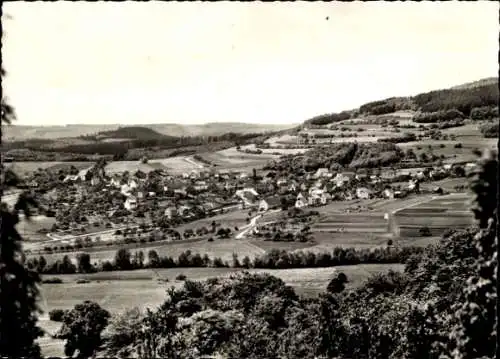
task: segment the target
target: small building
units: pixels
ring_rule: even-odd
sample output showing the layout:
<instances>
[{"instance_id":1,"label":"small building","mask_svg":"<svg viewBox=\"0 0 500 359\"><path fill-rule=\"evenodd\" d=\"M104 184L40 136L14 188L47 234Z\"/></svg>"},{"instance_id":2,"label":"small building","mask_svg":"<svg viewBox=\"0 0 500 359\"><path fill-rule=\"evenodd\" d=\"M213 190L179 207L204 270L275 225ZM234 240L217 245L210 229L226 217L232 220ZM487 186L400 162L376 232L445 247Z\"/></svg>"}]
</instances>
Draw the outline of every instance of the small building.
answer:
<instances>
[{"instance_id":1,"label":"small building","mask_svg":"<svg viewBox=\"0 0 500 359\"><path fill-rule=\"evenodd\" d=\"M275 196L274 197L270 197L259 202L259 211L267 211L273 209L279 208L281 205L281 201L279 197Z\"/></svg>"},{"instance_id":2,"label":"small building","mask_svg":"<svg viewBox=\"0 0 500 359\"><path fill-rule=\"evenodd\" d=\"M204 191L208 189L208 186L206 182L204 181L196 181L193 187L197 191Z\"/></svg>"},{"instance_id":3,"label":"small building","mask_svg":"<svg viewBox=\"0 0 500 359\"><path fill-rule=\"evenodd\" d=\"M335 184L337 187L341 187L345 184L349 183L350 179L350 177L344 174L340 173L338 173L332 180Z\"/></svg>"},{"instance_id":4,"label":"small building","mask_svg":"<svg viewBox=\"0 0 500 359\"><path fill-rule=\"evenodd\" d=\"M128 210L130 211L136 209L137 207L137 199L133 196L128 196L124 204L124 207Z\"/></svg>"},{"instance_id":5,"label":"small building","mask_svg":"<svg viewBox=\"0 0 500 359\"><path fill-rule=\"evenodd\" d=\"M390 188L385 188L383 192L383 196L388 199L393 199L395 198L395 194L393 190Z\"/></svg>"},{"instance_id":6,"label":"small building","mask_svg":"<svg viewBox=\"0 0 500 359\"><path fill-rule=\"evenodd\" d=\"M372 193L372 191L365 187L360 187L356 189L356 194L357 198L362 199L369 199Z\"/></svg>"},{"instance_id":7,"label":"small building","mask_svg":"<svg viewBox=\"0 0 500 359\"><path fill-rule=\"evenodd\" d=\"M317 178L326 177L329 175L329 171L328 168L319 168L316 172L314 176L314 178L319 179Z\"/></svg>"},{"instance_id":8,"label":"small building","mask_svg":"<svg viewBox=\"0 0 500 359\"><path fill-rule=\"evenodd\" d=\"M308 204L307 200L303 198L304 199L301 199L297 198L297 199L294 206L299 209L302 208L306 207Z\"/></svg>"},{"instance_id":9,"label":"small building","mask_svg":"<svg viewBox=\"0 0 500 359\"><path fill-rule=\"evenodd\" d=\"M176 207L172 206L167 208L166 209L164 213L167 218L170 219L175 218L173 217L177 216L177 211Z\"/></svg>"},{"instance_id":10,"label":"small building","mask_svg":"<svg viewBox=\"0 0 500 359\"><path fill-rule=\"evenodd\" d=\"M296 200L305 201L306 199L306 197L301 193L303 192L300 192L297 197Z\"/></svg>"},{"instance_id":11,"label":"small building","mask_svg":"<svg viewBox=\"0 0 500 359\"><path fill-rule=\"evenodd\" d=\"M323 192L320 197L320 201L322 205L326 205L332 198L332 196L331 194L327 192Z\"/></svg>"}]
</instances>

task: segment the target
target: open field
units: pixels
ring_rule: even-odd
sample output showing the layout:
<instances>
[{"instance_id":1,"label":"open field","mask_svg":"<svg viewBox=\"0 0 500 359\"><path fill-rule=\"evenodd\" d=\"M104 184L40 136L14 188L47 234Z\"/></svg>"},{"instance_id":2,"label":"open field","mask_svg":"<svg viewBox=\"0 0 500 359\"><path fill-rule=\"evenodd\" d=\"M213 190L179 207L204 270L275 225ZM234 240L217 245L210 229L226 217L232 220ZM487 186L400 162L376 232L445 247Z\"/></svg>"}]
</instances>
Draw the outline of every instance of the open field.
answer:
<instances>
[{"instance_id":1,"label":"open field","mask_svg":"<svg viewBox=\"0 0 500 359\"><path fill-rule=\"evenodd\" d=\"M289 242L273 241L269 241L256 239L249 242L249 243L254 245L260 248L265 251L269 251L274 249L279 250L291 251L300 250L307 250L317 244L314 242Z\"/></svg>"},{"instance_id":2,"label":"open field","mask_svg":"<svg viewBox=\"0 0 500 359\"><path fill-rule=\"evenodd\" d=\"M420 189L426 189L431 190L436 187L440 187L444 190L450 192L455 192L455 186L464 186L468 191L469 185L469 179L466 177L461 177L457 178L449 178L437 181L420 183Z\"/></svg>"},{"instance_id":3,"label":"open field","mask_svg":"<svg viewBox=\"0 0 500 359\"><path fill-rule=\"evenodd\" d=\"M305 249L317 252L331 251L336 247L372 248L373 247L385 246L390 236L388 233L377 233L373 232L369 233L367 232L363 233L358 231L356 232L339 232L339 233L323 231L318 231L313 233L312 239L316 244L313 246Z\"/></svg>"},{"instance_id":4,"label":"open field","mask_svg":"<svg viewBox=\"0 0 500 359\"><path fill-rule=\"evenodd\" d=\"M452 228L465 228L475 223L469 204L470 196L466 193L461 193L436 198L431 200L400 211L393 217L397 226L401 237L416 237L420 236L420 229L423 227L429 227L432 236L440 236L446 230Z\"/></svg>"},{"instance_id":5,"label":"open field","mask_svg":"<svg viewBox=\"0 0 500 359\"><path fill-rule=\"evenodd\" d=\"M22 236L25 241L44 241L49 239L46 234L36 233L41 229L45 229L50 230L53 224L55 224L55 218L51 217L47 217L42 215L32 217L30 220L23 219L20 220L16 227L19 232Z\"/></svg>"},{"instance_id":6,"label":"open field","mask_svg":"<svg viewBox=\"0 0 500 359\"><path fill-rule=\"evenodd\" d=\"M233 232L235 227L240 228L247 224L246 219L248 217L248 210L235 210L227 212L214 216L201 219L188 223L182 225L175 229L179 231L183 231L186 229L190 228L194 230L200 228L204 226L210 229L212 221L218 223L222 227L229 227Z\"/></svg>"},{"instance_id":7,"label":"open field","mask_svg":"<svg viewBox=\"0 0 500 359\"><path fill-rule=\"evenodd\" d=\"M107 164L105 168L106 173L110 174L121 173L127 171L131 173L134 173L139 170L146 173L153 171L156 168L148 164L145 164L140 161L112 161Z\"/></svg>"},{"instance_id":8,"label":"open field","mask_svg":"<svg viewBox=\"0 0 500 359\"><path fill-rule=\"evenodd\" d=\"M80 170L81 169L87 168L93 165L93 162L69 162L49 161L45 162L27 161L19 161L13 162L5 163L5 166L12 169L18 176L24 176L29 175L35 172L39 169L45 170L48 169L55 171L59 170L59 168L68 168L71 166L73 166Z\"/></svg>"},{"instance_id":9,"label":"open field","mask_svg":"<svg viewBox=\"0 0 500 359\"><path fill-rule=\"evenodd\" d=\"M198 154L203 158L212 164L216 165L218 170L225 170L250 171L254 168L261 168L269 162L269 160L280 157L278 155L266 154L251 154L237 151L235 148L231 148L220 151Z\"/></svg>"}]
</instances>

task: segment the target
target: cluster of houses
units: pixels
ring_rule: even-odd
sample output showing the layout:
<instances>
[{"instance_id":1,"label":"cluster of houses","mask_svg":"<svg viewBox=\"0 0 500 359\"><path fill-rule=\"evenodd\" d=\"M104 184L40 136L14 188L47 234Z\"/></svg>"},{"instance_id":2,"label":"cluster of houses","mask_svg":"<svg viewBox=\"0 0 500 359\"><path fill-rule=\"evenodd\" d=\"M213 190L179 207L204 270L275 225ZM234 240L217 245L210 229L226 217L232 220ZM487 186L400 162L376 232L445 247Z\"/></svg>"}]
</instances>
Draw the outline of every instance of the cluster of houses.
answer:
<instances>
[{"instance_id":1,"label":"cluster of houses","mask_svg":"<svg viewBox=\"0 0 500 359\"><path fill-rule=\"evenodd\" d=\"M332 201L375 198L397 198L413 192L419 192L420 182L439 180L457 172L453 165L445 165L439 168L378 171L377 175L366 171L348 172L350 171L333 172L326 168L320 168L315 172L299 177L292 173L279 175L273 172L268 172L262 176L234 171L194 171L175 176L158 170L147 173L142 172L107 175L102 167L93 166L79 171L77 174L67 175L61 182L74 193L73 200L98 203L97 198L112 196L113 210L125 209L129 212L159 210L168 221L178 218L186 220L199 218L196 213L212 215L229 210L251 208L263 212L283 207L285 201L287 207L303 208L325 205ZM475 164L468 164L462 167L464 175L474 169ZM101 209L97 206L91 210L98 213Z\"/></svg>"}]
</instances>

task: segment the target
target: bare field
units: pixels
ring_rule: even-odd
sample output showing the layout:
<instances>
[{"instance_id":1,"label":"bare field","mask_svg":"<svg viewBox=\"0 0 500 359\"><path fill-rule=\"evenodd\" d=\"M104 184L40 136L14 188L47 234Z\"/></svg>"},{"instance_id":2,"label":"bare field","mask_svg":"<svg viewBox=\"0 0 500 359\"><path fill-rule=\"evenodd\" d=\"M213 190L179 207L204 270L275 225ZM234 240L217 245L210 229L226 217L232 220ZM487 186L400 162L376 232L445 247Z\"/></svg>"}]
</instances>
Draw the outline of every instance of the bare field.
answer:
<instances>
[{"instance_id":1,"label":"bare field","mask_svg":"<svg viewBox=\"0 0 500 359\"><path fill-rule=\"evenodd\" d=\"M159 164L165 168L168 171L175 174L181 174L184 172L190 172L194 170L198 171L204 167L203 165L194 160L188 156L177 156L175 157L171 157L159 160L151 160L149 165L155 166Z\"/></svg>"},{"instance_id":2,"label":"bare field","mask_svg":"<svg viewBox=\"0 0 500 359\"><path fill-rule=\"evenodd\" d=\"M58 170L59 167L68 167L73 166L78 169L82 169L87 168L93 165L93 162L72 162L50 161L45 162L27 161L19 162L15 162L5 163L5 166L12 169L17 175L21 176L25 176L30 174L40 169L44 170L48 169L53 170Z\"/></svg>"}]
</instances>

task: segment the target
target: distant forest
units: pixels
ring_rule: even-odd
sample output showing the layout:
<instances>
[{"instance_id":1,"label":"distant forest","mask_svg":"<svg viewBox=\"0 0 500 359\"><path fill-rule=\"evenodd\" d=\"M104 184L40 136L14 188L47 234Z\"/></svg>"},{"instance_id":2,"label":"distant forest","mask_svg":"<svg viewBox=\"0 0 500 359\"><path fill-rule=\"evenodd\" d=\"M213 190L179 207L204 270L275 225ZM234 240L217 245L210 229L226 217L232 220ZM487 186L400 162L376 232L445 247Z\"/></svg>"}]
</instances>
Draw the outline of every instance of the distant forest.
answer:
<instances>
[{"instance_id":1,"label":"distant forest","mask_svg":"<svg viewBox=\"0 0 500 359\"><path fill-rule=\"evenodd\" d=\"M458 118L463 117L470 118L478 120L483 119L491 119L492 115L498 117L498 100L499 96L498 79L495 83L491 83L480 86L473 86L465 88L438 90L420 94L413 97L394 97L383 100L367 103L361 106L358 110L346 111L316 116L306 121L305 124L316 125L324 125L349 119L361 115L382 115L404 110L411 110L423 112L427 121L424 120L420 122L436 122L456 119L449 116L456 113Z\"/></svg>"}]
</instances>

